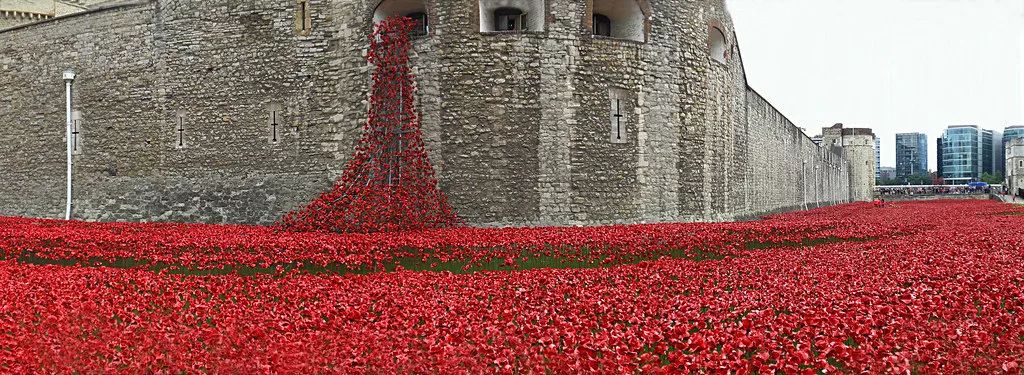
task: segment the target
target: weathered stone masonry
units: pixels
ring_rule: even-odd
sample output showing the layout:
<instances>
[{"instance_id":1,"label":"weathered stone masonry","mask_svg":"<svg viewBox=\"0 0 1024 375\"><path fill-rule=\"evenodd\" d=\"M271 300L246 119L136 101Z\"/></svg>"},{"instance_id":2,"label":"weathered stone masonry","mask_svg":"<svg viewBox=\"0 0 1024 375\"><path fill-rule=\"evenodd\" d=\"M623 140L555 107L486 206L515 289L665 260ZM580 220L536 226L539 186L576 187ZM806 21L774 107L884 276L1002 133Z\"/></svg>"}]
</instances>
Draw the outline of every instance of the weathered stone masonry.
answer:
<instances>
[{"instance_id":1,"label":"weathered stone masonry","mask_svg":"<svg viewBox=\"0 0 1024 375\"><path fill-rule=\"evenodd\" d=\"M480 32L478 1L430 0L424 4L430 23L429 35L416 38L414 62L425 137L443 189L461 215L475 225L587 224L736 219L773 211L864 199L850 183L863 172L847 160L863 157L859 148L818 147L747 84L729 17L721 0L655 0L639 4L647 16L644 41L590 36L592 0L547 0L544 30L515 33ZM296 0L139 1L120 3L81 14L0 31L0 214L58 218L63 208L64 122L62 70L77 70L75 109L81 111L82 152L75 157L75 217L93 220L167 220L266 224L314 197L339 175L365 121L370 72L365 56L376 0L309 1L311 32L296 32ZM720 28L727 39L727 57L722 63L709 56L709 28ZM617 97L625 131L623 144L610 141L610 100ZM271 108L284 110L271 121ZM270 141L276 128L279 142Z\"/></svg>"}]
</instances>

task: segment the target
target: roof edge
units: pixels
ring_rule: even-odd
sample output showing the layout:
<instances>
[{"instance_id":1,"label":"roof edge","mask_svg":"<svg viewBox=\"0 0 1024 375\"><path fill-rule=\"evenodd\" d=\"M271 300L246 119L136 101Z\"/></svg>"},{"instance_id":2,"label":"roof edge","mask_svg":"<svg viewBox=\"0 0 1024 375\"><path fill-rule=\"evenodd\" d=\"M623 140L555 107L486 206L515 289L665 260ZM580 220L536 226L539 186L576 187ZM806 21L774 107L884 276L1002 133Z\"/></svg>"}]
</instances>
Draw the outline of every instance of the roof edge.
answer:
<instances>
[{"instance_id":1,"label":"roof edge","mask_svg":"<svg viewBox=\"0 0 1024 375\"><path fill-rule=\"evenodd\" d=\"M147 5L157 0L122 0L120 1L112 1L99 4L94 8L86 8L83 11L29 23L13 26L8 28L0 29L0 34L13 31L19 30L33 26L46 24L55 21L67 19L118 9Z\"/></svg>"}]
</instances>

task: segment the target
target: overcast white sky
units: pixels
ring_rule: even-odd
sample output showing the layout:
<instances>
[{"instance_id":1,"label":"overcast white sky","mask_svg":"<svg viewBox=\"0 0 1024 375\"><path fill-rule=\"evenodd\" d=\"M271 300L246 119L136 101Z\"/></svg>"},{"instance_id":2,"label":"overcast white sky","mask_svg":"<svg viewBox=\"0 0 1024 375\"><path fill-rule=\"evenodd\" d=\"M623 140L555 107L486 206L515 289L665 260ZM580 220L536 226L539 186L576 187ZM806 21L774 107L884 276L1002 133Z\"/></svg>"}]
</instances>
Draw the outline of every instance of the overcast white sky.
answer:
<instances>
[{"instance_id":1,"label":"overcast white sky","mask_svg":"<svg viewBox=\"0 0 1024 375\"><path fill-rule=\"evenodd\" d=\"M821 127L840 122L847 126L871 127L882 142L882 166L895 166L895 133L922 132L929 136L929 166L935 170L935 140L949 124L972 124L999 131L1009 125L1024 125L1024 0L726 0L736 28L749 83L799 126L806 128L809 135L819 134Z\"/></svg>"}]
</instances>

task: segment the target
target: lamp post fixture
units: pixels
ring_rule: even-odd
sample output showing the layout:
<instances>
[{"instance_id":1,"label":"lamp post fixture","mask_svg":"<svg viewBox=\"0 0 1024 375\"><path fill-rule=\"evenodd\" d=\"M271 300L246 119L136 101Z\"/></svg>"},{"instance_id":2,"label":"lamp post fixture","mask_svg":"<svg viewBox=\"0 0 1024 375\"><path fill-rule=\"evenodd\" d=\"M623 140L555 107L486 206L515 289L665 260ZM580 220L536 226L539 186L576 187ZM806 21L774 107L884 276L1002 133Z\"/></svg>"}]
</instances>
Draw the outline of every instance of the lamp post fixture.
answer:
<instances>
[{"instance_id":1,"label":"lamp post fixture","mask_svg":"<svg viewBox=\"0 0 1024 375\"><path fill-rule=\"evenodd\" d=\"M67 163L66 186L66 201L65 220L71 220L72 204L72 167L73 161L72 154L73 150L72 139L72 85L76 75L72 69L64 70L63 77L66 88L66 129Z\"/></svg>"}]
</instances>

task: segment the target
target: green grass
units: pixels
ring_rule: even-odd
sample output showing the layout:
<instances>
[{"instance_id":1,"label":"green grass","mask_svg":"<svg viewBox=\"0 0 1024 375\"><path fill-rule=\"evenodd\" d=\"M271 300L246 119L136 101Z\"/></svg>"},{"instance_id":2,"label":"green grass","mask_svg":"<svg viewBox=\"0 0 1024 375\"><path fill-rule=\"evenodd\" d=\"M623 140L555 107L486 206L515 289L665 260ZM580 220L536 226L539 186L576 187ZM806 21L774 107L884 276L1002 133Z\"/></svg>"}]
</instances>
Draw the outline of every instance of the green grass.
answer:
<instances>
[{"instance_id":1,"label":"green grass","mask_svg":"<svg viewBox=\"0 0 1024 375\"><path fill-rule=\"evenodd\" d=\"M154 263L139 259L124 258L115 260L93 259L51 259L25 253L17 258L20 263L38 265L83 266L121 268L137 268L174 275L197 276L211 276L233 274L244 276L265 275L278 275L295 272L308 274L357 275L378 272L393 272L399 269L426 272L449 272L455 274L466 274L478 272L542 269L591 269L634 264L664 258L695 261L718 261L731 256L708 248L686 249L676 249L655 254L635 255L618 255L614 261L608 262L608 256L591 257L591 249L583 248L576 251L576 256L570 257L530 254L520 254L511 266L501 257L480 261L458 260L442 261L436 257L403 257L386 264L374 267L364 266L354 268L338 263L320 265L304 262L279 263L266 266L227 265L215 268L200 268L171 263ZM754 241L745 244L745 249L752 250L797 247L810 247L827 244L849 242L863 242L878 239L873 237L855 238L826 237L805 239L801 241L768 242ZM482 253L490 249L480 249Z\"/></svg>"},{"instance_id":2,"label":"green grass","mask_svg":"<svg viewBox=\"0 0 1024 375\"><path fill-rule=\"evenodd\" d=\"M756 241L748 242L744 247L748 250L771 249L777 248L800 247L811 247L836 243L865 242L877 240L877 237L851 238L842 238L832 236L823 238L810 238L797 242L793 241L771 242L766 242Z\"/></svg>"},{"instance_id":3,"label":"green grass","mask_svg":"<svg viewBox=\"0 0 1024 375\"><path fill-rule=\"evenodd\" d=\"M396 272L399 268L410 271L449 272L455 274L466 274L485 271L501 271L543 269L591 269L633 264L655 259L642 256L620 256L616 262L606 262L607 255L589 259L590 249L581 249L579 259L540 255L517 256L513 265L506 264L505 259L497 258L476 262L465 260L442 261L436 257L421 258L417 257L398 258L392 263L379 267L362 267L354 268L338 263L332 263L325 266L304 262L279 263L266 266L229 265L215 268L201 268L161 262L154 263L138 259L124 258L115 260L95 259L52 259L26 254L16 258L20 263L38 265L80 266L122 268L139 268L174 275L197 276L211 276L233 274L244 276L265 275L277 275L294 272L311 274L346 275L367 274L377 272ZM695 261L709 261L725 259L726 255L703 249L687 251L681 249L670 251L666 256L673 259L681 259Z\"/></svg>"}]
</instances>

